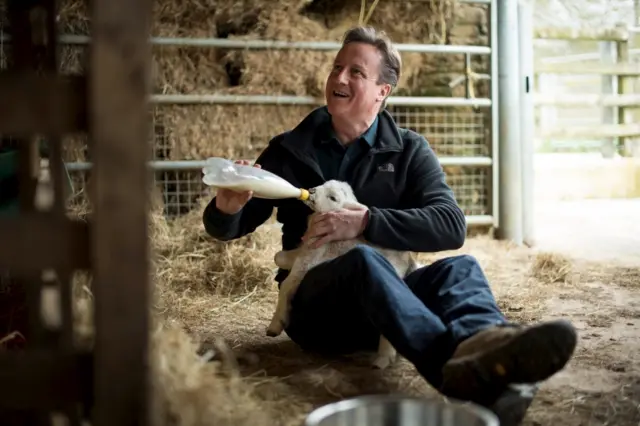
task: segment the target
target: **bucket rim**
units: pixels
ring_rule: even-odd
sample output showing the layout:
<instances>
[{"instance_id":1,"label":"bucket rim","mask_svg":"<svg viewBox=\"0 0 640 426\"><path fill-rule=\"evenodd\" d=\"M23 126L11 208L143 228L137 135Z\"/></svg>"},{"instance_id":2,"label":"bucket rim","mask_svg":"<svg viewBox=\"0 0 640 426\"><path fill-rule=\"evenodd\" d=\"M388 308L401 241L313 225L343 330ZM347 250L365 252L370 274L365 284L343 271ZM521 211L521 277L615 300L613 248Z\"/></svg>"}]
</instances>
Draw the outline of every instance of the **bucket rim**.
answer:
<instances>
[{"instance_id":1,"label":"bucket rim","mask_svg":"<svg viewBox=\"0 0 640 426\"><path fill-rule=\"evenodd\" d=\"M381 402L395 402L404 401L417 402L422 404L443 405L453 405L456 409L468 412L477 416L489 426L500 426L498 416L492 412L487 408L469 401L464 401L448 398L445 400L433 397L422 397L398 394L366 394L322 405L311 411L306 417L302 426L315 426L329 415L338 412L343 412L361 406Z\"/></svg>"}]
</instances>

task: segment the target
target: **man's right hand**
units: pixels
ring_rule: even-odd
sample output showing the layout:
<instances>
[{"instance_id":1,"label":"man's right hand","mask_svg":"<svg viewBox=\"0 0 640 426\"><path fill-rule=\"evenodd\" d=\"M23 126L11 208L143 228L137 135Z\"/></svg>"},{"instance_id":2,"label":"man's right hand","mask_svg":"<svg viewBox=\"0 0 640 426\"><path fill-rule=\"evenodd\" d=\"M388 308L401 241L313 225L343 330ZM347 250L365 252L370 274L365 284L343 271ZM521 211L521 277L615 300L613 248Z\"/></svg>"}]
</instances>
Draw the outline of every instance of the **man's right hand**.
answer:
<instances>
[{"instance_id":1,"label":"man's right hand","mask_svg":"<svg viewBox=\"0 0 640 426\"><path fill-rule=\"evenodd\" d=\"M245 191L239 192L228 189L218 188L216 196L216 207L222 212L230 215L238 213L252 197L253 193L252 191ZM238 160L233 163L244 165L248 165L251 163L246 160ZM260 168L260 164L255 164L254 167Z\"/></svg>"}]
</instances>

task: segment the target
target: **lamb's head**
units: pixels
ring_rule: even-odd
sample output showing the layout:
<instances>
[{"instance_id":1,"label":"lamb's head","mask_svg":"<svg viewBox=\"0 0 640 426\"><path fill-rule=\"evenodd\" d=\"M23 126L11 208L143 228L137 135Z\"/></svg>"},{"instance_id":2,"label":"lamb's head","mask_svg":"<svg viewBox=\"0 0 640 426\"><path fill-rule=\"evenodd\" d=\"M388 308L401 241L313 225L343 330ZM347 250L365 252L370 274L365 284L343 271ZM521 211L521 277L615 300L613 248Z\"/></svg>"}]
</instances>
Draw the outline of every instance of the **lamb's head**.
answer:
<instances>
[{"instance_id":1,"label":"lamb's head","mask_svg":"<svg viewBox=\"0 0 640 426\"><path fill-rule=\"evenodd\" d=\"M323 213L349 207L360 205L357 200L350 185L345 182L334 180L330 180L319 186L309 189L309 198L305 202L315 213Z\"/></svg>"}]
</instances>

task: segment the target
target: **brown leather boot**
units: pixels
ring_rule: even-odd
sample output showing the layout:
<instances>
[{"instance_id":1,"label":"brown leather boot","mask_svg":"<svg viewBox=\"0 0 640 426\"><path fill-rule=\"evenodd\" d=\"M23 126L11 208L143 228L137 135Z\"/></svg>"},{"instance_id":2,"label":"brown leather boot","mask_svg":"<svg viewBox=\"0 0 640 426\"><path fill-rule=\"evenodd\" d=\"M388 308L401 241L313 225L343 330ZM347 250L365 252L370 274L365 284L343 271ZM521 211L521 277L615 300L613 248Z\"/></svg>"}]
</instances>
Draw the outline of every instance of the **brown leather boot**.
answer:
<instances>
[{"instance_id":1,"label":"brown leather boot","mask_svg":"<svg viewBox=\"0 0 640 426\"><path fill-rule=\"evenodd\" d=\"M509 389L510 385L521 384L534 384L545 380L564 368L574 352L577 342L577 332L570 322L563 320L556 320L525 327L510 325L495 326L484 330L463 341L457 348L453 356L443 367L443 379L440 391L446 396L460 400L471 401L488 407L497 403L499 398Z\"/></svg>"}]
</instances>

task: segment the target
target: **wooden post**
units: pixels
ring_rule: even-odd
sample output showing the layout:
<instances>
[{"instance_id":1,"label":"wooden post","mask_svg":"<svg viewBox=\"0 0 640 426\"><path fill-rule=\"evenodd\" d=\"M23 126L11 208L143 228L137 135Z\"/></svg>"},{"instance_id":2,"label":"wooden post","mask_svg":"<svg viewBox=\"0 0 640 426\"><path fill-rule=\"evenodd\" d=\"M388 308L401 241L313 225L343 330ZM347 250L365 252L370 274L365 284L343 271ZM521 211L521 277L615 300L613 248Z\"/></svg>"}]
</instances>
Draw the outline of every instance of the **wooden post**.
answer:
<instances>
[{"instance_id":1,"label":"wooden post","mask_svg":"<svg viewBox=\"0 0 640 426\"><path fill-rule=\"evenodd\" d=\"M148 155L148 102L151 47L150 39L151 0L94 0L91 5L92 38L89 76L90 130L90 147L94 161L92 197L94 212L92 251L94 270L95 314L96 335L95 346L95 389L94 426L143 426L149 424L150 388L149 347L150 291L148 233L148 201L150 173L147 167Z\"/></svg>"},{"instance_id":2,"label":"wooden post","mask_svg":"<svg viewBox=\"0 0 640 426\"><path fill-rule=\"evenodd\" d=\"M603 41L599 43L601 56L601 64L617 64L616 46L616 42L608 41ZM609 75L602 75L601 80L601 93L603 96L617 93L617 85L618 83L617 76ZM601 150L602 154L605 158L609 158L613 157L619 144L619 140L617 137L603 138ZM602 125L611 125L618 124L617 119L618 107L614 106L603 107L602 112Z\"/></svg>"},{"instance_id":3,"label":"wooden post","mask_svg":"<svg viewBox=\"0 0 640 426\"><path fill-rule=\"evenodd\" d=\"M640 155L640 148L637 136L635 137L623 137L620 141L619 148L621 155L629 157ZM618 94L623 96L633 94L635 77L625 76L618 76ZM629 41L617 41L617 62L626 64L630 63L629 48ZM633 109L621 106L618 109L618 115L617 119L619 124L629 124L634 123Z\"/></svg>"}]
</instances>

